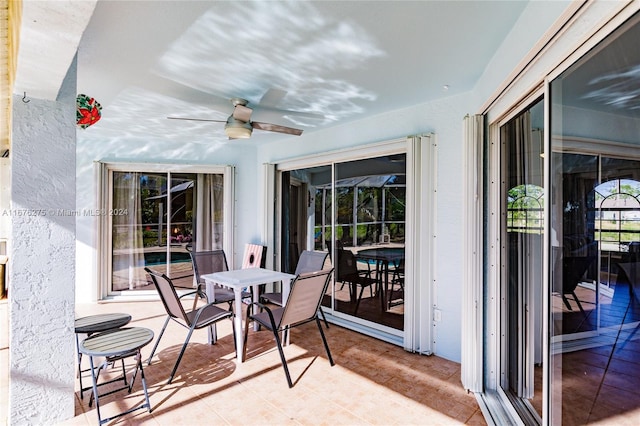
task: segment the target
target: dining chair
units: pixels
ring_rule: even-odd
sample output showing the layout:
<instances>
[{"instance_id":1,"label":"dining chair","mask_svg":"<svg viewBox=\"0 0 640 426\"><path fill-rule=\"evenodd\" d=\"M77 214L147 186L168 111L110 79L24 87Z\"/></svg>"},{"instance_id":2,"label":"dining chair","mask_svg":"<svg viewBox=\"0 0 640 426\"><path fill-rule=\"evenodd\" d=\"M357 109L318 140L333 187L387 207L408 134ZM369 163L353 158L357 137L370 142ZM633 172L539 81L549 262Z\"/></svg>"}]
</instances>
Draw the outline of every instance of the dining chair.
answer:
<instances>
[{"instance_id":1,"label":"dining chair","mask_svg":"<svg viewBox=\"0 0 640 426\"><path fill-rule=\"evenodd\" d=\"M556 260L556 266L554 270L554 275L552 285L552 291L559 294L568 310L573 310L567 296L568 295L572 296L582 314L586 314L582 305L575 291L578 286L582 281L585 274L591 265L596 260L596 256L569 256L565 257L561 255Z\"/></svg>"},{"instance_id":2,"label":"dining chair","mask_svg":"<svg viewBox=\"0 0 640 426\"><path fill-rule=\"evenodd\" d=\"M216 285L214 290L215 300L207 300L206 291L206 283L202 277L203 275L217 272L228 271L228 266L226 256L223 250L218 250L202 251L190 252L193 266L195 280L197 284L197 295L194 299L193 309L195 309L197 304L198 298L203 298L209 303L219 304L220 303L228 303L230 310L233 310L233 305L235 298L234 291L228 288ZM252 296L249 292L243 292L243 298Z\"/></svg>"},{"instance_id":3,"label":"dining chair","mask_svg":"<svg viewBox=\"0 0 640 426\"><path fill-rule=\"evenodd\" d=\"M329 253L328 252L304 250L300 255L298 260L294 274L297 275L324 270L323 269ZM283 306L283 296L281 292L272 292L268 293L260 294L260 300L264 303L270 303L279 306ZM321 307L319 307L321 315L326 327L329 328L328 322Z\"/></svg>"},{"instance_id":4,"label":"dining chair","mask_svg":"<svg viewBox=\"0 0 640 426\"><path fill-rule=\"evenodd\" d=\"M232 319L233 313L229 310L225 310L217 306L215 306L216 302L209 303L199 308L186 312L180 300L183 297L194 293L193 291L182 296L178 296L174 286L172 280L164 274L158 273L153 271L146 267L145 270L151 277L165 308L167 315L165 322L148 359L148 366L150 363L170 320L174 321L180 325L188 329L189 331L174 366L167 383L171 383L179 365L194 330L211 326L223 319Z\"/></svg>"},{"instance_id":5,"label":"dining chair","mask_svg":"<svg viewBox=\"0 0 640 426\"><path fill-rule=\"evenodd\" d=\"M280 332L287 332L294 327L315 321L319 331L331 366L335 364L332 356L318 316L322 299L326 291L333 268L295 276L297 277L292 281L288 298L283 307L272 309L268 306L258 302L253 303L247 307L247 317L245 323L243 352L242 356L243 362L246 358L249 321L254 321L273 332L276 343L289 387L294 387L289 371L280 336ZM253 306L257 306L262 310L254 315Z\"/></svg>"},{"instance_id":6,"label":"dining chair","mask_svg":"<svg viewBox=\"0 0 640 426\"><path fill-rule=\"evenodd\" d=\"M338 252L337 281L349 284L351 300L356 300L354 315L356 315L365 289L368 287L373 298L375 288L379 285L379 281L371 276L370 271L360 271L357 266L357 258L351 250L341 248ZM356 299L357 286L360 286L360 291Z\"/></svg>"},{"instance_id":7,"label":"dining chair","mask_svg":"<svg viewBox=\"0 0 640 426\"><path fill-rule=\"evenodd\" d=\"M390 285L389 296L387 304L387 309L390 309L394 306L400 305L404 303L404 294L405 272L405 260L401 259L399 262L395 262L393 265L392 277ZM397 298L393 298L397 294L400 296ZM396 291L396 286L400 287Z\"/></svg>"}]
</instances>

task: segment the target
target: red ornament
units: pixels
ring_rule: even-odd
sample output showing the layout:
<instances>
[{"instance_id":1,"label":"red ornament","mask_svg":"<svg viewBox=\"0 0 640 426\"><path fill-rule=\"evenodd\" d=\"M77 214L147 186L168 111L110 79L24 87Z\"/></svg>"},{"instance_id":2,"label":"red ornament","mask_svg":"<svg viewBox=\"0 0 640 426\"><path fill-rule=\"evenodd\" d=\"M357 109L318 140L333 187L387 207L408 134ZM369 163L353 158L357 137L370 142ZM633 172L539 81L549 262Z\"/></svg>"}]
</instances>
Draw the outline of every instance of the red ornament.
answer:
<instances>
[{"instance_id":1,"label":"red ornament","mask_svg":"<svg viewBox=\"0 0 640 426\"><path fill-rule=\"evenodd\" d=\"M77 97L77 125L81 128L85 129L100 120L101 116L101 106L95 99L80 93Z\"/></svg>"}]
</instances>

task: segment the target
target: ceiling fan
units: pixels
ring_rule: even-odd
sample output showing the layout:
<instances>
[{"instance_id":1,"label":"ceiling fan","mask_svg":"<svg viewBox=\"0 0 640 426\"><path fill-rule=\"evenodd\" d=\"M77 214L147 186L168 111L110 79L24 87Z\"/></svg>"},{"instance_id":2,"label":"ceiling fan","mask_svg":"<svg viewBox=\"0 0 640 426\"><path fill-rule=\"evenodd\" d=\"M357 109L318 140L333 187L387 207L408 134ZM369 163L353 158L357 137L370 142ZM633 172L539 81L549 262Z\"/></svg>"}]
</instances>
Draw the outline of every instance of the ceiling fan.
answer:
<instances>
[{"instance_id":1,"label":"ceiling fan","mask_svg":"<svg viewBox=\"0 0 640 426\"><path fill-rule=\"evenodd\" d=\"M298 136L302 134L303 130L270 123L251 121L251 116L253 109L248 107L248 100L240 98L232 98L231 101L234 107L233 112L226 121L220 120L179 117L167 117L168 119L196 121L217 122L225 123L225 134L231 139L245 139L251 137L253 129L256 129L294 135Z\"/></svg>"}]
</instances>

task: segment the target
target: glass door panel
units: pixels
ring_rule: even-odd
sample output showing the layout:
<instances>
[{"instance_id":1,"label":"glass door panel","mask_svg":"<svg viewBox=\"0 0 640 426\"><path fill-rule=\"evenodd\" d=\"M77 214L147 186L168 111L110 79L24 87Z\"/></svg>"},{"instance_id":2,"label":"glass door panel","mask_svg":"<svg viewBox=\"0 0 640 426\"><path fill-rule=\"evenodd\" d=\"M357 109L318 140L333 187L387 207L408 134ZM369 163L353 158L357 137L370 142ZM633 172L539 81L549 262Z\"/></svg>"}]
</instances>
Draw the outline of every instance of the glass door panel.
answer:
<instances>
[{"instance_id":1,"label":"glass door panel","mask_svg":"<svg viewBox=\"0 0 640 426\"><path fill-rule=\"evenodd\" d=\"M544 189L543 184L543 100L539 100L529 108L502 126L500 132L502 146L503 216L502 231L504 244L503 251L503 271L502 284L504 299L504 313L502 339L503 368L501 386L505 393L516 402L515 407L528 411L528 417L542 418L542 395L541 386L543 361L542 356L542 282Z\"/></svg>"},{"instance_id":2,"label":"glass door panel","mask_svg":"<svg viewBox=\"0 0 640 426\"><path fill-rule=\"evenodd\" d=\"M398 329L403 329L404 317L404 232L397 231L404 226L404 209L406 197L405 174L405 155L401 155L339 163L335 165L336 211L336 252L337 266L335 295L335 310L369 321ZM394 240L390 235L390 226L394 231Z\"/></svg>"},{"instance_id":3,"label":"glass door panel","mask_svg":"<svg viewBox=\"0 0 640 426\"><path fill-rule=\"evenodd\" d=\"M334 268L334 282L330 285L323 303L327 311L360 318L374 323L402 330L404 323L404 240L406 193L406 163L404 154L394 155L282 172L281 177L283 198L281 220L281 240L283 268L287 259L291 259L291 253L286 253L294 236L291 230L291 223L306 223L310 231L304 233L309 236L301 249L328 251ZM291 193L294 185L304 188L313 199L305 203L291 203ZM290 215L299 216L295 221ZM306 210L299 207L306 204Z\"/></svg>"},{"instance_id":4,"label":"glass door panel","mask_svg":"<svg viewBox=\"0 0 640 426\"><path fill-rule=\"evenodd\" d=\"M166 251L167 232L166 215L167 195L166 197L167 179L166 174L149 174L134 172L113 172L113 186L112 201L113 211L119 213L111 215L112 225L112 276L111 283L113 291L149 289L143 269L147 264L166 269L167 262Z\"/></svg>"},{"instance_id":5,"label":"glass door panel","mask_svg":"<svg viewBox=\"0 0 640 426\"><path fill-rule=\"evenodd\" d=\"M194 190L196 186L197 174L187 174L171 173L171 189L169 193L170 213L167 225L170 232L167 250L167 274L176 286L190 288L193 283L193 270L189 251L192 245L195 215L195 207Z\"/></svg>"},{"instance_id":6,"label":"glass door panel","mask_svg":"<svg viewBox=\"0 0 640 426\"><path fill-rule=\"evenodd\" d=\"M635 73L640 67L640 56L635 48L640 32L640 17L634 17L550 83L551 150L550 249L551 288L550 335L550 424L638 423L640 375L636 373L640 360L640 265L635 248L640 246L640 112L637 92L638 80Z\"/></svg>"}]
</instances>

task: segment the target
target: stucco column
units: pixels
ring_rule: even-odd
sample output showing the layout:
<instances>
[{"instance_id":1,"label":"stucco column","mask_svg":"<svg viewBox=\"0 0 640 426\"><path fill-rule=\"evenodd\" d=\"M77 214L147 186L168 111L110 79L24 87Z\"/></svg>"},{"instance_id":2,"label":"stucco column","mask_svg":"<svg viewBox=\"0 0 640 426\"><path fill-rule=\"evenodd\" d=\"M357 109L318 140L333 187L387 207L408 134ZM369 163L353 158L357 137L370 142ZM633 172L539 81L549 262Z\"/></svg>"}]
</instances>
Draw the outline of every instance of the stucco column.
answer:
<instances>
[{"instance_id":1,"label":"stucco column","mask_svg":"<svg viewBox=\"0 0 640 426\"><path fill-rule=\"evenodd\" d=\"M12 223L9 277L10 365L9 425L53 424L74 417L75 352L74 332L75 258L75 220L76 186L75 182L76 134L75 120L76 64L75 59L55 101L32 98L26 93L26 103L19 94L13 97L13 129L11 152L11 209L0 213L11 215Z\"/></svg>"}]
</instances>

